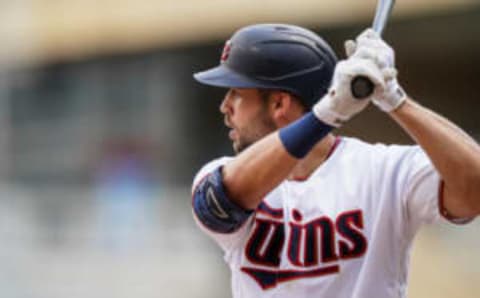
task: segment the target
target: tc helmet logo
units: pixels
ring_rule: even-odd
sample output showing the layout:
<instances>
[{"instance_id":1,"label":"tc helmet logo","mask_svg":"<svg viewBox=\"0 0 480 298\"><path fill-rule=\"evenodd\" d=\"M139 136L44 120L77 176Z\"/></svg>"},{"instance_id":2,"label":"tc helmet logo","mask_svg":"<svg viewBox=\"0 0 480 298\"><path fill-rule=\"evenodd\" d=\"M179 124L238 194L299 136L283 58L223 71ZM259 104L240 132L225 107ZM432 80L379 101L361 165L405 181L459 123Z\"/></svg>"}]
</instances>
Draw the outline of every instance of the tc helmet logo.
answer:
<instances>
[{"instance_id":1,"label":"tc helmet logo","mask_svg":"<svg viewBox=\"0 0 480 298\"><path fill-rule=\"evenodd\" d=\"M227 40L223 49L220 61L223 62L225 62L228 58L230 54L231 46L231 41L229 40Z\"/></svg>"}]
</instances>

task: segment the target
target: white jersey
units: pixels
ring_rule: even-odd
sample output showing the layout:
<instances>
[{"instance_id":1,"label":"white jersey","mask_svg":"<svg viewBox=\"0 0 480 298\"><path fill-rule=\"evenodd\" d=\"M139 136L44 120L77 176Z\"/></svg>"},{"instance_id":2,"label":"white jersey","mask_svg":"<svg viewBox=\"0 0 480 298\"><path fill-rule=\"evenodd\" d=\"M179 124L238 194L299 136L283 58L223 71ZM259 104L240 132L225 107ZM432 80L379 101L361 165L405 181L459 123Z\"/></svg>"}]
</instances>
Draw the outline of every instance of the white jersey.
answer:
<instances>
[{"instance_id":1,"label":"white jersey","mask_svg":"<svg viewBox=\"0 0 480 298\"><path fill-rule=\"evenodd\" d=\"M440 220L439 195L441 179L424 152L417 146L373 145L351 138L342 138L330 157L304 181L285 181L267 195L256 211L240 229L231 234L221 234L210 231L197 221L200 227L218 243L225 253L224 257L232 272L232 289L234 298L294 298L315 297L338 298L397 298L406 296L409 256L413 239L420 226ZM202 168L194 180L194 186L207 174L232 159L226 157L212 161Z\"/></svg>"}]
</instances>

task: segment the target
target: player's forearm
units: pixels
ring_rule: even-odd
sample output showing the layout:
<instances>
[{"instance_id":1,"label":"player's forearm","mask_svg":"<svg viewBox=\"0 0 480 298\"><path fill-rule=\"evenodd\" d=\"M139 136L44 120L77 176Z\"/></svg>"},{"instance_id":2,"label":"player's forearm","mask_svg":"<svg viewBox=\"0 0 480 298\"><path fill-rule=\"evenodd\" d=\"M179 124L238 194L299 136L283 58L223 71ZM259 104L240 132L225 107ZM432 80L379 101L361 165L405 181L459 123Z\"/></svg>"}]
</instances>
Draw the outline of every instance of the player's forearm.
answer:
<instances>
[{"instance_id":1,"label":"player's forearm","mask_svg":"<svg viewBox=\"0 0 480 298\"><path fill-rule=\"evenodd\" d=\"M445 183L445 191L447 195L444 199L445 207L454 215L461 217L475 216L480 213L480 146L462 130L446 119L408 99L401 107L390 114L426 152L440 174Z\"/></svg>"},{"instance_id":2,"label":"player's forearm","mask_svg":"<svg viewBox=\"0 0 480 298\"><path fill-rule=\"evenodd\" d=\"M238 205L246 209L255 209L264 197L282 181L286 179L291 171L299 161L287 152L280 139L277 131L269 135L251 146L241 153L231 162L225 165L223 169L223 182L228 195L231 200Z\"/></svg>"}]
</instances>

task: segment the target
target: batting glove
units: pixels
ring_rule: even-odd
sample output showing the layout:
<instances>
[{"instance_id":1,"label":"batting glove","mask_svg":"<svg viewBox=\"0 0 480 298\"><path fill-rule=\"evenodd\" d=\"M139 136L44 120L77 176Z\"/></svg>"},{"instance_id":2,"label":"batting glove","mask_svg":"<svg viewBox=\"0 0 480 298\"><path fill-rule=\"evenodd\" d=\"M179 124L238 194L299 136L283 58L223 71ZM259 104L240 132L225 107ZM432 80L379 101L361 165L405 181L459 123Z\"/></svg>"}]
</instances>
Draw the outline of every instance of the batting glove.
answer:
<instances>
[{"instance_id":1,"label":"batting glove","mask_svg":"<svg viewBox=\"0 0 480 298\"><path fill-rule=\"evenodd\" d=\"M361 34L360 34L355 42L351 40L347 41L345 45L347 56L353 58L368 60L376 64L382 73L385 87L384 92L375 96L372 99L375 105L385 112L390 112L398 108L407 98L406 94L398 83L397 76L397 71L395 67L395 51L386 43L385 43L377 33L371 29L368 29Z\"/></svg>"},{"instance_id":2,"label":"batting glove","mask_svg":"<svg viewBox=\"0 0 480 298\"><path fill-rule=\"evenodd\" d=\"M365 108L369 103L371 98L378 97L385 92L384 78L382 72L375 63L368 59L361 59L354 57L340 62L336 65L331 86L328 93L318 102L313 107L313 112L318 119L331 126L338 127ZM374 92L372 96L361 100L353 98L351 88L352 80L359 76L366 76L375 86Z\"/></svg>"}]
</instances>

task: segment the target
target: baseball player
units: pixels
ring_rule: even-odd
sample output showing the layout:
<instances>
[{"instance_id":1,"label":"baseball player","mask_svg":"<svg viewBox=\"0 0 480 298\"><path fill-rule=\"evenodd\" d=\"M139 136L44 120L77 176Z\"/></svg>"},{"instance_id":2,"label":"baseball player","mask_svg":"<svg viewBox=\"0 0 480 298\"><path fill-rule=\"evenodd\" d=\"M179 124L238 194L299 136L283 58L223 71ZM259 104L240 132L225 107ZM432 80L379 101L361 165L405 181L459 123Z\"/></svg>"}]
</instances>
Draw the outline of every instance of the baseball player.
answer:
<instances>
[{"instance_id":1,"label":"baseball player","mask_svg":"<svg viewBox=\"0 0 480 298\"><path fill-rule=\"evenodd\" d=\"M297 26L277 24L259 24L240 29L226 43L219 66L194 75L195 79L204 84L228 88L220 108L236 153L235 157L222 157L206 164L195 177L192 190L194 217L201 229L218 243L231 270L232 291L235 298L282 297L316 297L397 298L406 296L409 256L415 234L423 224L438 222L444 219L459 224L468 222L480 213L480 146L451 122L409 98L399 85L394 62L394 51L372 30L366 30L357 39L346 43L347 59L339 62L328 44L313 32ZM370 144L354 138L333 136L332 131L363 110L370 102L392 117L418 144L413 146ZM367 77L375 86L373 94L364 100L353 99L351 92L352 79L360 76Z\"/></svg>"}]
</instances>

